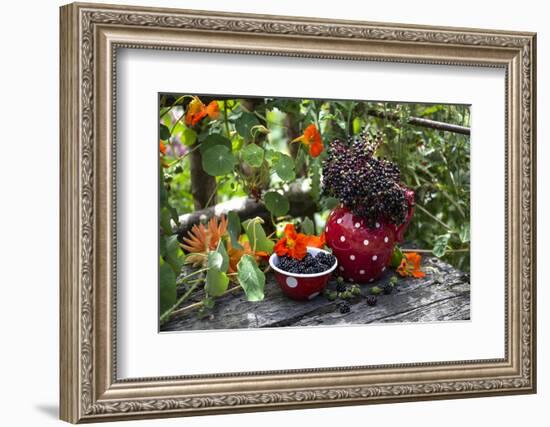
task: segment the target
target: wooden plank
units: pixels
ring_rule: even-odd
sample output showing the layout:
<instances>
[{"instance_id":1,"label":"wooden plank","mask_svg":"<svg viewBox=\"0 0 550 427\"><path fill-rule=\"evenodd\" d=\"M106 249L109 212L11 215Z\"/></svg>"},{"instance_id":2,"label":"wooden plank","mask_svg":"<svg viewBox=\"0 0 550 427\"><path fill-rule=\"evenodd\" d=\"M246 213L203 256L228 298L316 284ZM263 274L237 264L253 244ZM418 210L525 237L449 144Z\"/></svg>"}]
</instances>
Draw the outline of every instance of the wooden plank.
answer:
<instances>
[{"instance_id":1,"label":"wooden plank","mask_svg":"<svg viewBox=\"0 0 550 427\"><path fill-rule=\"evenodd\" d=\"M198 319L195 312L187 312L163 325L161 331L170 331L275 327L288 326L311 326L403 322L414 322L460 320L468 320L470 316L470 291L469 276L436 258L424 258L423 268L427 273L425 279L399 279L393 293L389 295L379 295L377 305L373 307L367 305L365 297L374 285L381 286L389 281L393 273L389 271L382 278L372 285L361 286L362 296L351 302L350 312L342 314L339 309L340 301L329 301L323 296L319 296L310 301L303 302L291 300L283 294L271 274L266 284L266 296L263 302L252 303L247 301L242 293L224 296L217 301L211 318ZM337 283L333 279L329 284L329 289L334 289Z\"/></svg>"}]
</instances>

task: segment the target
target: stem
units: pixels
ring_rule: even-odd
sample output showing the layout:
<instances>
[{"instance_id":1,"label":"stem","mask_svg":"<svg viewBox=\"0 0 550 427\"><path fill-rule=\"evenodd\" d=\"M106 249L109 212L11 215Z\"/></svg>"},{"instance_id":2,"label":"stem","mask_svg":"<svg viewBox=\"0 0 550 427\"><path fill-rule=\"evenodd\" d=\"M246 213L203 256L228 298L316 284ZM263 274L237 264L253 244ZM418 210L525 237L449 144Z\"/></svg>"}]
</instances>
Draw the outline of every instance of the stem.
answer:
<instances>
[{"instance_id":1,"label":"stem","mask_svg":"<svg viewBox=\"0 0 550 427\"><path fill-rule=\"evenodd\" d=\"M170 308L166 311L160 316L160 323L162 324L166 321L172 316L179 305L185 301L196 288L200 282L195 282L181 298Z\"/></svg>"},{"instance_id":2,"label":"stem","mask_svg":"<svg viewBox=\"0 0 550 427\"><path fill-rule=\"evenodd\" d=\"M444 227L444 228L453 233L456 233L456 231L438 218L432 214L427 210L425 208L418 204L416 204L416 208L417 208L423 212L432 219L437 222Z\"/></svg>"},{"instance_id":3,"label":"stem","mask_svg":"<svg viewBox=\"0 0 550 427\"><path fill-rule=\"evenodd\" d=\"M188 278L200 273L204 272L208 270L208 268L203 268L191 273L183 278L178 282L176 283L179 285L185 282Z\"/></svg>"},{"instance_id":4,"label":"stem","mask_svg":"<svg viewBox=\"0 0 550 427\"><path fill-rule=\"evenodd\" d=\"M198 143L193 149L189 150L189 151L178 158L174 160L168 164L168 167L170 167L176 164L182 160L193 152L200 147Z\"/></svg>"},{"instance_id":5,"label":"stem","mask_svg":"<svg viewBox=\"0 0 550 427\"><path fill-rule=\"evenodd\" d=\"M204 304L202 300L198 302L194 303L182 308L172 312L171 315L179 315L183 313L200 307ZM222 294L218 297L218 298L226 295L236 290L242 289L241 285L237 285L227 290Z\"/></svg>"},{"instance_id":6,"label":"stem","mask_svg":"<svg viewBox=\"0 0 550 427\"><path fill-rule=\"evenodd\" d=\"M224 100L224 119L225 127L228 139L231 139L231 135L230 134L228 118L227 109L227 100Z\"/></svg>"},{"instance_id":7,"label":"stem","mask_svg":"<svg viewBox=\"0 0 550 427\"><path fill-rule=\"evenodd\" d=\"M193 98L192 97L191 95L184 95L176 99L176 100L167 110L163 112L160 116L161 119L170 111L182 101L187 97Z\"/></svg>"},{"instance_id":8,"label":"stem","mask_svg":"<svg viewBox=\"0 0 550 427\"><path fill-rule=\"evenodd\" d=\"M400 250L404 253L427 253L425 254L433 253L433 251L429 249L402 249ZM464 248L460 249L455 249L447 250L446 253L453 253L468 252L471 250L468 248Z\"/></svg>"}]
</instances>

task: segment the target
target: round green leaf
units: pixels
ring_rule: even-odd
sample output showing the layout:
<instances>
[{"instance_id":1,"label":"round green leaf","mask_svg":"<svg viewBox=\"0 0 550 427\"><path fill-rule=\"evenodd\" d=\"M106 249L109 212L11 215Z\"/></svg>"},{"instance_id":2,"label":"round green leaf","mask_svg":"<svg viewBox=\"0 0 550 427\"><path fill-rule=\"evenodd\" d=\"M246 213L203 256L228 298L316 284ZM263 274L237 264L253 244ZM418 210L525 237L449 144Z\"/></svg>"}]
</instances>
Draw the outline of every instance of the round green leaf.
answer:
<instances>
[{"instance_id":1,"label":"round green leaf","mask_svg":"<svg viewBox=\"0 0 550 427\"><path fill-rule=\"evenodd\" d=\"M233 169L236 161L230 149L223 145L216 145L204 151L202 155L202 166L205 172L212 176L219 176L229 174Z\"/></svg>"},{"instance_id":2,"label":"round green leaf","mask_svg":"<svg viewBox=\"0 0 550 427\"><path fill-rule=\"evenodd\" d=\"M237 119L235 123L235 127L238 133L247 140L251 139L251 128L259 124L257 117L253 114L248 112L243 112L243 114Z\"/></svg>"},{"instance_id":3,"label":"round green leaf","mask_svg":"<svg viewBox=\"0 0 550 427\"><path fill-rule=\"evenodd\" d=\"M274 167L277 174L283 181L291 181L295 179L294 163L291 157L285 154L281 154L280 156L274 164Z\"/></svg>"},{"instance_id":4,"label":"round green leaf","mask_svg":"<svg viewBox=\"0 0 550 427\"><path fill-rule=\"evenodd\" d=\"M213 267L208 269L206 276L206 280L205 289L210 296L220 296L226 291L228 287L229 279L226 274L222 272L218 269Z\"/></svg>"},{"instance_id":5,"label":"round green leaf","mask_svg":"<svg viewBox=\"0 0 550 427\"><path fill-rule=\"evenodd\" d=\"M270 213L274 216L280 216L284 215L288 212L290 207L288 199L286 197L275 191L271 191L266 193L264 197L264 201L266 206Z\"/></svg>"},{"instance_id":6,"label":"round green leaf","mask_svg":"<svg viewBox=\"0 0 550 427\"><path fill-rule=\"evenodd\" d=\"M249 165L253 167L259 167L262 165L264 157L264 150L256 144L247 144L242 151L242 157L245 162Z\"/></svg>"},{"instance_id":7,"label":"round green leaf","mask_svg":"<svg viewBox=\"0 0 550 427\"><path fill-rule=\"evenodd\" d=\"M160 124L160 133L159 131L160 139L163 140L167 140L170 138L171 134L170 129L166 126L164 124Z\"/></svg>"},{"instance_id":8,"label":"round green leaf","mask_svg":"<svg viewBox=\"0 0 550 427\"><path fill-rule=\"evenodd\" d=\"M308 217L307 217L302 221L301 226L301 231L303 234L310 235L314 235L315 233L315 227L313 221Z\"/></svg>"},{"instance_id":9,"label":"round green leaf","mask_svg":"<svg viewBox=\"0 0 550 427\"><path fill-rule=\"evenodd\" d=\"M264 299L265 275L258 267L254 258L250 255L243 255L237 266L238 270L237 278L246 295L248 301L260 301Z\"/></svg>"},{"instance_id":10,"label":"round green leaf","mask_svg":"<svg viewBox=\"0 0 550 427\"><path fill-rule=\"evenodd\" d=\"M208 268L215 268L219 270L221 270L223 263L223 255L216 251L212 251L208 253L207 260L207 264Z\"/></svg>"},{"instance_id":11,"label":"round green leaf","mask_svg":"<svg viewBox=\"0 0 550 427\"><path fill-rule=\"evenodd\" d=\"M160 312L163 313L171 307L175 303L177 298L176 289L176 276L174 272L171 267L167 264L161 261L159 272L159 280L160 284L159 288L160 304Z\"/></svg>"},{"instance_id":12,"label":"round green leaf","mask_svg":"<svg viewBox=\"0 0 550 427\"><path fill-rule=\"evenodd\" d=\"M235 211L228 211L227 216L228 224L227 229L229 233L231 241L232 246L237 249L243 249L242 245L239 243L239 239L241 232L241 224L239 216Z\"/></svg>"},{"instance_id":13,"label":"round green leaf","mask_svg":"<svg viewBox=\"0 0 550 427\"><path fill-rule=\"evenodd\" d=\"M199 148L200 152L203 153L208 150L208 149L218 145L227 147L230 151L232 147L231 141L227 138L219 134L211 134L205 137L201 142Z\"/></svg>"},{"instance_id":14,"label":"round green leaf","mask_svg":"<svg viewBox=\"0 0 550 427\"><path fill-rule=\"evenodd\" d=\"M185 128L185 129L181 134L181 140L184 145L188 146L192 146L196 142L197 138L197 134L193 129L189 128Z\"/></svg>"}]
</instances>

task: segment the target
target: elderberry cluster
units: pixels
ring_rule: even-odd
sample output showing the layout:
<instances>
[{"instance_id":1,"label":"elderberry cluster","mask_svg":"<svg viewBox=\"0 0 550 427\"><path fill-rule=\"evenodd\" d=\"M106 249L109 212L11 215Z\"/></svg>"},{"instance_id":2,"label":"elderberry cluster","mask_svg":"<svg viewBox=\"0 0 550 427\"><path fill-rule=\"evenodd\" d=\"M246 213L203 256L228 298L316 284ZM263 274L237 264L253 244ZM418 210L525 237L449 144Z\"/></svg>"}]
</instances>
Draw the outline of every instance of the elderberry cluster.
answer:
<instances>
[{"instance_id":1,"label":"elderberry cluster","mask_svg":"<svg viewBox=\"0 0 550 427\"><path fill-rule=\"evenodd\" d=\"M334 265L335 261L334 255L322 252L321 252L314 256L309 253L301 260L286 256L279 257L277 267L287 272L301 274L311 274L320 273L329 269Z\"/></svg>"},{"instance_id":2,"label":"elderberry cluster","mask_svg":"<svg viewBox=\"0 0 550 427\"><path fill-rule=\"evenodd\" d=\"M387 160L374 157L375 151L382 141L381 134L373 139L363 131L357 139L350 139L346 143L340 140L334 140L329 145L327 158L323 161L323 193L328 196L336 197L349 209L355 214L365 219L368 226L372 227L379 219L384 219L397 225L404 222L407 210L407 204L405 190L400 181L400 170L395 164Z\"/></svg>"}]
</instances>

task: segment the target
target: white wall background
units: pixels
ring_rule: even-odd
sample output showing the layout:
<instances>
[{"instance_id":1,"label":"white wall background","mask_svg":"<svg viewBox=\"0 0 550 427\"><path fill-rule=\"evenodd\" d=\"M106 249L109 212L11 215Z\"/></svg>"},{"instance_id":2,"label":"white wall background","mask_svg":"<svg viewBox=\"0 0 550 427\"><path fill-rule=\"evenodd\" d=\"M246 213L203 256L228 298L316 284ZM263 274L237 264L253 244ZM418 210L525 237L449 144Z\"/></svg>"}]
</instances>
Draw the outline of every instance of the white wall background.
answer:
<instances>
[{"instance_id":1,"label":"white wall background","mask_svg":"<svg viewBox=\"0 0 550 427\"><path fill-rule=\"evenodd\" d=\"M58 86L58 8L62 3L56 0L7 2L2 6L0 86L0 187L2 204L0 210L0 318L2 345L0 353L0 418L5 426L45 426L62 424L57 419L58 383ZM406 423L410 426L473 426L489 420L494 426L544 425L550 403L550 377L547 369L550 352L550 340L548 336L550 293L547 288L550 278L544 259L550 254L550 248L542 236L550 236L549 168L541 167L550 161L550 149L543 142L549 139L550 125L542 118L550 116L550 104L547 77L550 73L550 34L544 2L534 0L512 1L415 1L362 2L357 0L321 1L276 0L269 2L234 0L171 1L133 0L133 4L229 11L471 27L538 31L538 137L539 143L538 206L539 310L538 327L539 391L538 395L484 398L415 403L245 414L170 420L128 422L125 426L171 425L206 426L224 425L254 426L305 425L365 424L390 426Z\"/></svg>"}]
</instances>

